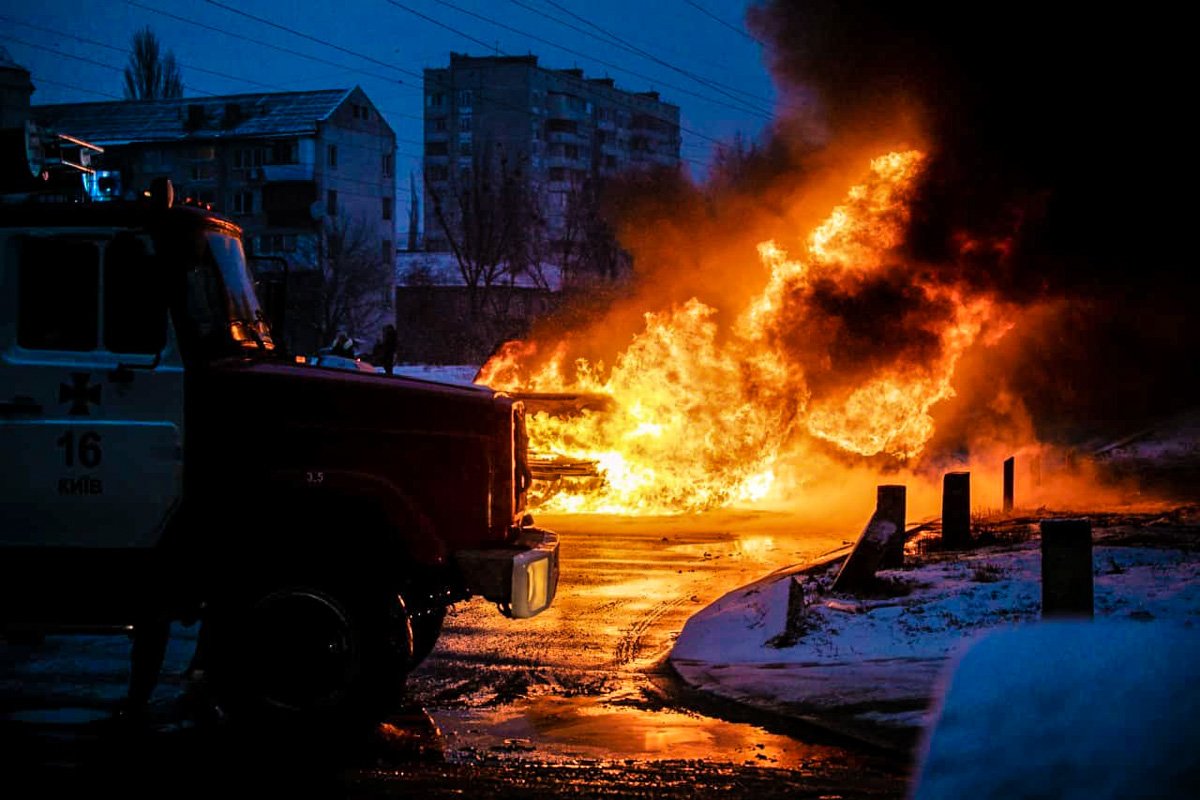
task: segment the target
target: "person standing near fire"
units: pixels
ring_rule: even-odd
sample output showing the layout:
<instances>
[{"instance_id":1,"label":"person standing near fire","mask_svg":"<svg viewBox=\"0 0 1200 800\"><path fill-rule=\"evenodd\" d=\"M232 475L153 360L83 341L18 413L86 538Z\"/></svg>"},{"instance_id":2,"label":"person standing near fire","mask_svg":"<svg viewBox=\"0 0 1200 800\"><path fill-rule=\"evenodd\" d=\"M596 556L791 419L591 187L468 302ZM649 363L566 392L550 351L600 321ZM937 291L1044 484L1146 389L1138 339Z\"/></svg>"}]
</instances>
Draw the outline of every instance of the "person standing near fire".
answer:
<instances>
[{"instance_id":1,"label":"person standing near fire","mask_svg":"<svg viewBox=\"0 0 1200 800\"><path fill-rule=\"evenodd\" d=\"M397 347L397 332L395 326L389 323L384 326L383 331L377 350L376 363L384 368L385 372L389 375L393 374Z\"/></svg>"}]
</instances>

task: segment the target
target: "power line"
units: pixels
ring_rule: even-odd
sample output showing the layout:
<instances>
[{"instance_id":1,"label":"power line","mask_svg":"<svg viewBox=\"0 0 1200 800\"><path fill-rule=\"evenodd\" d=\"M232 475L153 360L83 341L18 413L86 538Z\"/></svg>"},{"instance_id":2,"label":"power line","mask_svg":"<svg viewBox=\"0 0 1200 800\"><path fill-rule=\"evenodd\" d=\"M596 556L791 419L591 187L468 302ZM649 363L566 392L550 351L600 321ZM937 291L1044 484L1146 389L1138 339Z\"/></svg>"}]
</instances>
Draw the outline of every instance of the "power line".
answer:
<instances>
[{"instance_id":1,"label":"power line","mask_svg":"<svg viewBox=\"0 0 1200 800\"><path fill-rule=\"evenodd\" d=\"M131 53L131 50L63 31L44 27L21 21L0 14L0 19L43 32L104 48L127 55ZM267 83L202 67L195 64L180 61L179 65L185 69L209 74L226 79L274 90L289 92L297 90L276 84ZM400 117L419 120L423 117L390 109L379 108L381 112ZM412 144L421 144L421 142L397 138L397 140ZM216 93L200 92L212 96L222 96ZM114 95L99 93L103 95L123 99Z\"/></svg>"},{"instance_id":2,"label":"power line","mask_svg":"<svg viewBox=\"0 0 1200 800\"><path fill-rule=\"evenodd\" d=\"M47 47L28 42L8 35L0 34L0 38L51 52L58 55L79 60L113 70L122 71L122 69L105 63L66 53ZM350 183L378 188L378 182L340 176L333 176L332 180L346 183ZM55 83L109 97L125 102L126 98L121 98L109 93L72 86L51 80L40 79L48 83ZM354 145L346 144L341 146L354 147L359 149L386 154L386 149L377 151L373 148L363 145ZM423 156L393 149L394 154L421 160ZM404 140L410 143L415 143L410 140ZM177 98L181 101L186 98Z\"/></svg>"},{"instance_id":3,"label":"power line","mask_svg":"<svg viewBox=\"0 0 1200 800\"><path fill-rule=\"evenodd\" d=\"M442 28L457 34L488 49L492 49L492 45L488 44L477 38L458 29L394 0L386 0L392 5ZM697 137L718 144L722 143L719 140L688 128L671 120L650 114L660 121L678 125L679 129ZM498 104L523 112L527 110L499 100L495 100ZM627 108L636 110L636 107L627 101L617 99L616 102ZM688 159L684 159L701 166L706 165Z\"/></svg>"},{"instance_id":4,"label":"power line","mask_svg":"<svg viewBox=\"0 0 1200 800\"><path fill-rule=\"evenodd\" d=\"M93 59L64 52L48 46L30 42L8 34L0 34L0 39L16 42L25 46L46 51L64 58L68 58L123 73L125 69ZM197 87L186 84L181 84L185 87L202 94L213 94Z\"/></svg>"},{"instance_id":5,"label":"power line","mask_svg":"<svg viewBox=\"0 0 1200 800\"><path fill-rule=\"evenodd\" d=\"M92 88L83 87L68 83L42 77L35 75L30 76L36 83L51 84L84 92L119 100L123 100L123 98L117 95Z\"/></svg>"},{"instance_id":6,"label":"power line","mask_svg":"<svg viewBox=\"0 0 1200 800\"><path fill-rule=\"evenodd\" d=\"M57 50L51 47L31 42L6 34L0 34L1 38L68 58L78 60L114 71L123 72L124 68L115 66L107 63ZM61 85L121 101L128 99L113 94L41 78L43 82ZM120 48L69 34L61 33L63 36L121 52ZM375 152L377 148L345 142L339 143L339 147L358 149ZM193 86L187 86L198 94L211 97L228 96L224 93L208 92ZM423 145L423 142L397 137L393 135L394 141L409 144ZM396 154L411 158L424 158L404 151L395 150ZM270 87L272 85L249 81L257 85ZM236 80L247 80L231 76L224 76ZM1 14L0 19L7 19ZM176 98L183 101L187 98ZM188 65L188 69L195 68Z\"/></svg>"},{"instance_id":7,"label":"power line","mask_svg":"<svg viewBox=\"0 0 1200 800\"><path fill-rule=\"evenodd\" d=\"M445 0L433 0L439 4L461 13L481 20L500 28L531 39L579 57L591 60L620 72L667 87L707 102L744 113L749 110L744 107L734 107L727 103L664 81L657 81L652 77L587 54L550 40L508 25L499 21L456 5ZM769 115L764 115L759 112L753 112L770 119Z\"/></svg>"},{"instance_id":8,"label":"power line","mask_svg":"<svg viewBox=\"0 0 1200 800\"><path fill-rule=\"evenodd\" d=\"M211 25L173 13L161 10L134 0L125 0L126 4L157 14L198 27L255 44L264 47L336 68L340 70L353 72L390 83L404 83L399 79L393 76L388 76L353 67L313 55L294 50L227 30L218 26Z\"/></svg>"},{"instance_id":9,"label":"power line","mask_svg":"<svg viewBox=\"0 0 1200 800\"><path fill-rule=\"evenodd\" d=\"M132 54L131 50L64 31L48 28L17 20L0 14L0 19L35 30L72 39L84 43L104 48L127 55ZM249 79L201 67L197 65L178 61L179 66L192 71L200 72L227 79L246 83L267 88L281 88Z\"/></svg>"},{"instance_id":10,"label":"power line","mask_svg":"<svg viewBox=\"0 0 1200 800\"><path fill-rule=\"evenodd\" d=\"M421 78L422 76L414 72L374 58L288 27L268 19L263 18L214 0L204 0L208 4L302 38L356 57L377 65L394 70L413 77Z\"/></svg>"},{"instance_id":11,"label":"power line","mask_svg":"<svg viewBox=\"0 0 1200 800\"><path fill-rule=\"evenodd\" d=\"M750 34L744 30L733 25L709 11L692 0L685 0L683 1L715 21L743 37L761 46L766 46L765 43Z\"/></svg>"},{"instance_id":12,"label":"power line","mask_svg":"<svg viewBox=\"0 0 1200 800\"><path fill-rule=\"evenodd\" d=\"M717 81L706 78L662 59L552 0L545 0L546 3L601 34L601 36L547 13L543 10L520 0L508 0L513 4L538 14L554 22L605 44L614 45L625 51L641 57L680 74L729 98L734 101L745 105L747 110L758 115L769 115L769 111L751 105L746 98L758 101L769 102L734 87L729 87Z\"/></svg>"}]
</instances>

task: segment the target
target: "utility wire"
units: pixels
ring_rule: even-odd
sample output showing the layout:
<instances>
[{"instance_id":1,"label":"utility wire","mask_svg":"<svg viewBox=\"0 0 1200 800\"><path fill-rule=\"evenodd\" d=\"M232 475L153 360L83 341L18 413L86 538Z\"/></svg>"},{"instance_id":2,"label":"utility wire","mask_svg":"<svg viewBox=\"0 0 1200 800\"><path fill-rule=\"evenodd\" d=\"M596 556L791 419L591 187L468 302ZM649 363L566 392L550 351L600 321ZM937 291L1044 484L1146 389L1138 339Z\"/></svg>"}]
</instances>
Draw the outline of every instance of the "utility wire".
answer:
<instances>
[{"instance_id":1,"label":"utility wire","mask_svg":"<svg viewBox=\"0 0 1200 800\"><path fill-rule=\"evenodd\" d=\"M131 51L109 44L77 35L24 23L0 14L0 19L31 28L128 55ZM0 38L6 38L24 45L48 51L61 56L79 60L111 70L124 72L124 68L56 50L47 46L27 41L5 34L0 34ZM228 79L250 83L261 87L277 89L286 92L298 91L273 84L267 84L240 77L201 68L195 65L178 62L185 69L206 72ZM72 86L51 80L41 79L45 82L58 84L119 100L129 99L108 93ZM219 93L201 90L193 86L187 86L199 95L213 97L227 96L229 93ZM341 147L375 151L372 147L345 142L338 145ZM423 142L394 136L396 142L421 146ZM422 157L396 150L396 152L411 158Z\"/></svg>"},{"instance_id":2,"label":"utility wire","mask_svg":"<svg viewBox=\"0 0 1200 800\"><path fill-rule=\"evenodd\" d=\"M766 44L742 29L735 26L698 4L692 0L685 0L683 1L715 21L743 37L761 46L766 46Z\"/></svg>"},{"instance_id":3,"label":"utility wire","mask_svg":"<svg viewBox=\"0 0 1200 800\"><path fill-rule=\"evenodd\" d=\"M479 19L502 29L531 39L579 57L591 60L620 72L667 87L707 102L735 110L746 114L748 109L744 107L734 107L725 102L665 81L658 81L653 77L595 57L553 41L514 27L479 13L466 9L444 0L433 0L439 4L463 14ZM770 119L769 115L764 115L760 112L750 112L755 113Z\"/></svg>"},{"instance_id":4,"label":"utility wire","mask_svg":"<svg viewBox=\"0 0 1200 800\"><path fill-rule=\"evenodd\" d=\"M713 78L708 78L699 73L689 73L692 79L724 88L750 99L764 104L764 108L770 107L775 102L774 98L756 94L729 83L723 83ZM549 5L558 8L571 17L592 28L603 32L614 41L627 44L631 47L637 48L629 39L618 35L583 17L566 7L553 0L542 0ZM713 53L705 53L704 58L704 68L713 68L725 73L732 73L731 68L720 64L712 58ZM655 48L665 53L669 49L666 42L655 41ZM680 50L676 49L674 53L678 54Z\"/></svg>"},{"instance_id":5,"label":"utility wire","mask_svg":"<svg viewBox=\"0 0 1200 800\"><path fill-rule=\"evenodd\" d=\"M6 34L0 34L0 39L16 42L23 45L45 50L60 56L74 59L119 72L123 72L123 68L84 57L77 56L48 47L29 42ZM378 181L369 181L342 176L337 176L332 179L342 183L350 183L378 188ZM117 100L124 101L128 100L108 93L77 87L70 87L110 97ZM415 154L394 150L396 154L415 159L424 158ZM363 145L349 145L366 150L374 151L374 149ZM48 79L47 83L60 83ZM411 143L417 143L410 140L404 141ZM207 93L213 96L218 96L211 93ZM186 98L177 98L181 101Z\"/></svg>"},{"instance_id":6,"label":"utility wire","mask_svg":"<svg viewBox=\"0 0 1200 800\"><path fill-rule=\"evenodd\" d=\"M89 58L72 54L44 45L32 42L4 33L0 33L0 39L11 41L29 47L45 51L64 58L69 58L118 72L123 74L125 68L116 66ZM181 84L186 88L201 94L215 94L187 84Z\"/></svg>"},{"instance_id":7,"label":"utility wire","mask_svg":"<svg viewBox=\"0 0 1200 800\"><path fill-rule=\"evenodd\" d=\"M490 50L493 49L493 45L487 43L448 24L434 18L394 0L387 0L388 3L429 22L437 26L457 34ZM679 129L692 135L716 144L721 144L720 140L690 129L680 124ZM527 110L501 101L495 101L500 104L523 112ZM637 108L627 101L617 100L617 102L629 109ZM654 118L672 124L677 124L673 121L661 117ZM701 166L705 165L692 161Z\"/></svg>"},{"instance_id":8,"label":"utility wire","mask_svg":"<svg viewBox=\"0 0 1200 800\"><path fill-rule=\"evenodd\" d=\"M83 87L73 84L59 81L35 75L31 75L32 80L36 83L50 84L110 98L117 100L123 100L124 98L114 94L92 88Z\"/></svg>"},{"instance_id":9,"label":"utility wire","mask_svg":"<svg viewBox=\"0 0 1200 800\"><path fill-rule=\"evenodd\" d=\"M553 0L545 0L546 3L599 33L594 33L546 12L521 0L508 0L513 4L537 14L554 22L605 44L612 45L671 70L695 82L715 91L744 106L746 110L761 116L770 114L769 110L754 105L746 99L769 102L761 98L757 98L735 87L729 87L668 62L566 8Z\"/></svg>"},{"instance_id":10,"label":"utility wire","mask_svg":"<svg viewBox=\"0 0 1200 800\"><path fill-rule=\"evenodd\" d=\"M353 72L390 83L404 83L399 79L393 76L384 75L353 67L317 56L277 45L179 15L149 6L136 0L125 0L126 4L188 24L231 37L243 40L264 47L308 60L334 67L340 70Z\"/></svg>"},{"instance_id":11,"label":"utility wire","mask_svg":"<svg viewBox=\"0 0 1200 800\"><path fill-rule=\"evenodd\" d=\"M423 77L420 74L374 58L283 25L266 18L259 17L250 13L214 0L204 0L208 4L255 21L286 32L296 36L356 57L377 65L382 66L419 79Z\"/></svg>"},{"instance_id":12,"label":"utility wire","mask_svg":"<svg viewBox=\"0 0 1200 800\"><path fill-rule=\"evenodd\" d=\"M68 32L64 30L48 28L17 20L0 14L0 20L57 36L69 38L84 43L118 52L124 55L130 55L132 51L127 48L123 48ZM209 74L214 76L246 83L266 88L281 88L246 78L204 68L194 64L178 62L179 66L188 70Z\"/></svg>"}]
</instances>

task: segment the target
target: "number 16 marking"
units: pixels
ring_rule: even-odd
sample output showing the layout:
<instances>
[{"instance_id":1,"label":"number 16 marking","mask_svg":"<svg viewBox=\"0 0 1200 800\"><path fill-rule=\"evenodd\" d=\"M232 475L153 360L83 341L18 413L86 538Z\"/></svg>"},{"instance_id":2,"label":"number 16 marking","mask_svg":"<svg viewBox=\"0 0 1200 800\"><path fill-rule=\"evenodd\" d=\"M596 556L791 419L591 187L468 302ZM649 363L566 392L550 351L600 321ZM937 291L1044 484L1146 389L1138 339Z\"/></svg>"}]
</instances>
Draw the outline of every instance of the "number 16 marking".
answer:
<instances>
[{"instance_id":1,"label":"number 16 marking","mask_svg":"<svg viewBox=\"0 0 1200 800\"><path fill-rule=\"evenodd\" d=\"M78 438L78 444L76 448L75 434L73 430L68 430L56 441L56 445L64 449L65 465L69 467L74 466L76 454L81 465L88 468L93 468L99 465L102 459L101 439L99 434L94 431L85 432Z\"/></svg>"}]
</instances>

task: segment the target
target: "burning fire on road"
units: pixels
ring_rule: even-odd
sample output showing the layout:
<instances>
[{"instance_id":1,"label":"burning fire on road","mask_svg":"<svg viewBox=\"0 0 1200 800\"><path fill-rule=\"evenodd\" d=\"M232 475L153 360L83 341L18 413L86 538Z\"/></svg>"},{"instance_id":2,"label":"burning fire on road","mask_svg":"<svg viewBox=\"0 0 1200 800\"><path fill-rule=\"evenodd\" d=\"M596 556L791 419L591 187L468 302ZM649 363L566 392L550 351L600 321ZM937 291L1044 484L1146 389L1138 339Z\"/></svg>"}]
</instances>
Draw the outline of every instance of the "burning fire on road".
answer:
<instances>
[{"instance_id":1,"label":"burning fire on road","mask_svg":"<svg viewBox=\"0 0 1200 800\"><path fill-rule=\"evenodd\" d=\"M750 21L765 42L780 91L778 118L745 174L728 186L717 176L698 189L648 184L617 213L621 244L634 255L635 280L628 292L574 325L541 324L526 340L507 344L481 370L477 382L525 396L577 399L570 413L550 413L531 399L529 426L537 506L546 511L657 514L797 500L858 470L872 479L907 471L932 477L947 467L975 469L1013 454L1048 452L1046 443L1115 433L1196 401L1198 329L1177 323L1191 312L1168 237L1153 235L1181 222L1181 209L1151 201L1171 170L1134 169L1095 132L1117 126L1126 143L1145 145L1151 115L1106 115L1107 90L1125 77L1080 75L1091 39L1041 25L1033 35L1017 11L996 16L989 31L941 6L767 0L751 8ZM1171 162L1156 140L1138 158ZM1154 226L1136 225L1147 202L1156 214Z\"/></svg>"},{"instance_id":2,"label":"burning fire on road","mask_svg":"<svg viewBox=\"0 0 1200 800\"><path fill-rule=\"evenodd\" d=\"M883 154L865 163L862 178L808 235L800 252L789 253L770 239L757 244L759 290L729 319L696 297L670 308L645 313L645 327L609 365L580 358L568 362L568 347L559 342L545 358L538 342L512 342L484 366L479 381L495 388L523 391L593 394L613 399L609 409L564 416L535 412L528 425L535 454L554 454L574 463L593 462L598 473L593 480L574 480L542 501L545 509L574 512L665 513L699 510L763 499L777 484L781 463L815 440L847 453L905 460L919 455L935 430L929 408L954 393L952 382L956 362L984 331L1002 332L1007 324L988 295L941 285L913 270L902 275L908 302L929 321L918 325L922 359L914 362L904 348L859 374L855 383L837 386L825 377L817 390L807 376L838 370L829 347L811 346L835 334L830 305L849 303L860 293L897 282L894 248L903 239L911 198L925 158L919 150Z\"/></svg>"}]
</instances>

